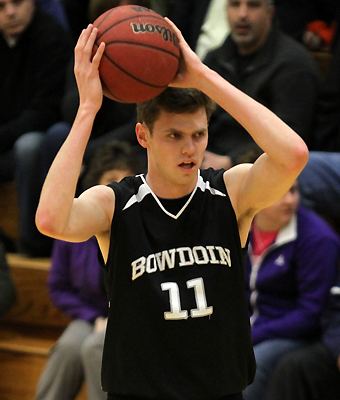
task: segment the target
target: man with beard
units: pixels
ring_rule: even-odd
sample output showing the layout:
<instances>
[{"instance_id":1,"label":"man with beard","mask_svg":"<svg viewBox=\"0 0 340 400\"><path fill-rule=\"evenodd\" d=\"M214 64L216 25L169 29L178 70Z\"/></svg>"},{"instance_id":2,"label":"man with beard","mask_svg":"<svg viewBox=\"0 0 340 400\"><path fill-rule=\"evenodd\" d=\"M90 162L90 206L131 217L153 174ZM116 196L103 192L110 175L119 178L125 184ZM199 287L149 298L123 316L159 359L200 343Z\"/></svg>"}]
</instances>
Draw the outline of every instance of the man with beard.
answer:
<instances>
[{"instance_id":1,"label":"man with beard","mask_svg":"<svg viewBox=\"0 0 340 400\"><path fill-rule=\"evenodd\" d=\"M271 0L228 0L226 10L230 33L222 46L208 53L204 62L231 83L273 111L285 122L290 126L308 143L319 86L319 72L317 66L308 51L300 44L290 37L281 32L273 21L274 7ZM244 152L245 146L253 146L254 142L240 125L228 114L218 108L212 118L210 125L210 137L205 159L206 164L217 168L221 167L226 168L231 166L240 152Z\"/></svg>"}]
</instances>

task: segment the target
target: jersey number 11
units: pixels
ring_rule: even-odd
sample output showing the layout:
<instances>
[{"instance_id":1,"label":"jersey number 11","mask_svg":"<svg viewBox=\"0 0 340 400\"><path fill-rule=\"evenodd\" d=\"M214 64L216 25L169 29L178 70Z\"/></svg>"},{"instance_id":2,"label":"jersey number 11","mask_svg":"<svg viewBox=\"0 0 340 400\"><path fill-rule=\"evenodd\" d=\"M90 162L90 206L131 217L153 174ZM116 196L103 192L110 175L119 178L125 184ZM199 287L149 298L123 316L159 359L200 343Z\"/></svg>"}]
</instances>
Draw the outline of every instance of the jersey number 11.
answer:
<instances>
[{"instance_id":1,"label":"jersey number 11","mask_svg":"<svg viewBox=\"0 0 340 400\"><path fill-rule=\"evenodd\" d=\"M167 320L174 320L187 319L189 316L188 310L182 310L181 305L179 289L177 283L173 282L165 282L161 284L162 291L169 291L170 311L164 312L164 318ZM207 304L205 292L204 283L202 278L197 278L186 281L187 288L193 288L194 290L195 297L197 308L190 310L190 316L193 318L205 317L211 315L213 312L213 307L211 306L208 307Z\"/></svg>"}]
</instances>

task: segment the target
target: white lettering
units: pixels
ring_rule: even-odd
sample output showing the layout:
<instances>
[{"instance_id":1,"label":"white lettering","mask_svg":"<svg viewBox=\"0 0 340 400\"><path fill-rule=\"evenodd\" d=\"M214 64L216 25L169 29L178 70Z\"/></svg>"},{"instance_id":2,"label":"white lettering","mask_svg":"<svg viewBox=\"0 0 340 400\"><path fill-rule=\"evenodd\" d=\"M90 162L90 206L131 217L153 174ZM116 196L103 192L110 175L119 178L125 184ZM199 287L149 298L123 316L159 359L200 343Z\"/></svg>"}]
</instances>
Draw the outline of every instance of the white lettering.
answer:
<instances>
[{"instance_id":1,"label":"white lettering","mask_svg":"<svg viewBox=\"0 0 340 400\"><path fill-rule=\"evenodd\" d=\"M145 266L146 258L143 256L139 258L131 263L132 267L132 280L134 280L138 278L144 274L145 270Z\"/></svg>"}]
</instances>

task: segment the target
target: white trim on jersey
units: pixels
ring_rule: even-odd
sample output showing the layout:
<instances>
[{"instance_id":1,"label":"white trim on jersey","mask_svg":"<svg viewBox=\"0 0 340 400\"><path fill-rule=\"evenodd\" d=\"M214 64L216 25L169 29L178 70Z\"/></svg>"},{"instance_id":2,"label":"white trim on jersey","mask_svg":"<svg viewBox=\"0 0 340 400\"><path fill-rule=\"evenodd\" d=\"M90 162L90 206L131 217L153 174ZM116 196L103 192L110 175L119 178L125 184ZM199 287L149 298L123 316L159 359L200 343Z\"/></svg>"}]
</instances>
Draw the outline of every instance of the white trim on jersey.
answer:
<instances>
[{"instance_id":1,"label":"white trim on jersey","mask_svg":"<svg viewBox=\"0 0 340 400\"><path fill-rule=\"evenodd\" d=\"M167 215L174 219L178 219L183 212L187 208L198 188L204 193L207 189L212 195L216 195L225 197L226 195L220 191L211 187L209 181L204 181L201 175L198 169L198 178L197 183L195 188L186 202L176 215L173 214L167 211L159 199L151 189L147 183L143 175L139 175L144 183L139 187L137 194L132 196L128 201L122 210L125 210L137 202L141 202L147 194L151 194L163 212Z\"/></svg>"}]
</instances>

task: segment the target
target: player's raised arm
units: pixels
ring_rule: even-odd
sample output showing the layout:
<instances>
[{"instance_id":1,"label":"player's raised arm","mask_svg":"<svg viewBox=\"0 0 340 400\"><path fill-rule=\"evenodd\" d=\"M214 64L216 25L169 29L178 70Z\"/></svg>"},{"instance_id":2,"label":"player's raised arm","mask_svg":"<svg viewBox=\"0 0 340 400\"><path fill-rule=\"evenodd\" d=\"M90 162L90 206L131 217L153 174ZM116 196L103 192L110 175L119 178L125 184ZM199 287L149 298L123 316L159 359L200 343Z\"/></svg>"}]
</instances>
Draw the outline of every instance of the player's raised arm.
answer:
<instances>
[{"instance_id":1,"label":"player's raised arm","mask_svg":"<svg viewBox=\"0 0 340 400\"><path fill-rule=\"evenodd\" d=\"M44 234L56 238L74 241L80 241L85 240L92 236L109 230L114 206L114 195L112 190L104 186L96 186L86 191L78 198L74 198L84 154L91 132L95 116L101 106L103 94L98 71L99 63L104 50L104 44L100 45L95 55L91 61L92 50L97 30L90 25L81 33L75 48L75 65L74 69L78 87L80 101L78 111L71 130L68 136L53 162L45 181L42 191L36 215L36 223L39 230Z\"/></svg>"},{"instance_id":2,"label":"player's raised arm","mask_svg":"<svg viewBox=\"0 0 340 400\"><path fill-rule=\"evenodd\" d=\"M264 152L253 165L239 165L225 172L225 179L228 189L238 220L242 241L245 242L250 222L256 212L278 200L291 186L306 164L308 157L308 149L301 137L271 111L232 85L215 72L202 63L196 55L189 47L178 29L172 24L173 28L178 36L182 55L182 66L172 85L180 87L194 87L202 91L223 108L244 127Z\"/></svg>"}]
</instances>

